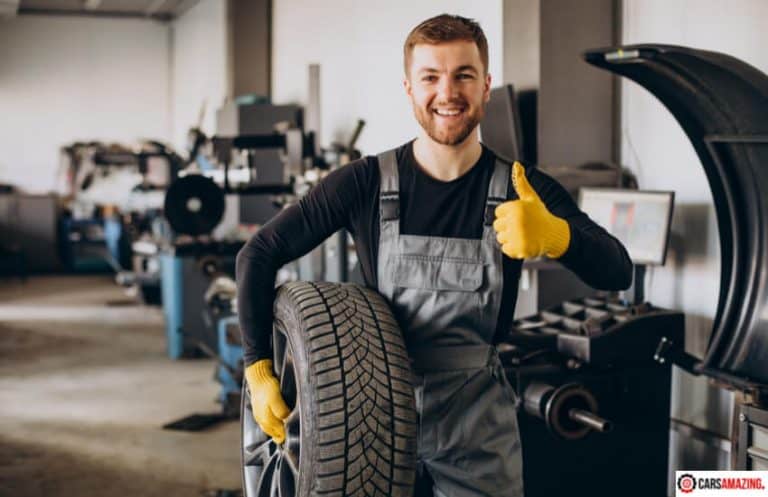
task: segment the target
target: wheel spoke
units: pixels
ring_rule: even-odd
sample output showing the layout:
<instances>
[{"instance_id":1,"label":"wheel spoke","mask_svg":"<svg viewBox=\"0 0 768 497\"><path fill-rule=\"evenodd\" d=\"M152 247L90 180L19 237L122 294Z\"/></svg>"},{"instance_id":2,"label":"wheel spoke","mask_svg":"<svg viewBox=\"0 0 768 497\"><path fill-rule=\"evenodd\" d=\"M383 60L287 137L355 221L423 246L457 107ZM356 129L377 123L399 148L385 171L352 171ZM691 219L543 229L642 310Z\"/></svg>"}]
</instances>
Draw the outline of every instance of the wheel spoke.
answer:
<instances>
[{"instance_id":1,"label":"wheel spoke","mask_svg":"<svg viewBox=\"0 0 768 497\"><path fill-rule=\"evenodd\" d=\"M281 392L289 408L294 409L296 405L297 394L295 370L292 355L289 348L288 350L288 354L284 357L280 376L280 382Z\"/></svg>"},{"instance_id":2,"label":"wheel spoke","mask_svg":"<svg viewBox=\"0 0 768 497\"><path fill-rule=\"evenodd\" d=\"M243 460L245 466L257 465L264 466L274 454L276 450L276 447L274 443L270 438L257 445L249 447L244 450L244 455Z\"/></svg>"},{"instance_id":3,"label":"wheel spoke","mask_svg":"<svg viewBox=\"0 0 768 497\"><path fill-rule=\"evenodd\" d=\"M284 454L282 458L280 467L279 468L278 480L279 492L280 497L295 497L296 489L296 474L293 469L288 454Z\"/></svg>"},{"instance_id":4,"label":"wheel spoke","mask_svg":"<svg viewBox=\"0 0 768 497\"><path fill-rule=\"evenodd\" d=\"M291 454L298 462L300 454L300 410L297 406L285 420L286 432L286 439L283 450Z\"/></svg>"},{"instance_id":5,"label":"wheel spoke","mask_svg":"<svg viewBox=\"0 0 768 497\"><path fill-rule=\"evenodd\" d=\"M295 432L298 435L298 427L300 423L300 410L298 406L294 406L290 413L284 420L284 422L289 428L294 426L297 428Z\"/></svg>"},{"instance_id":6,"label":"wheel spoke","mask_svg":"<svg viewBox=\"0 0 768 497\"><path fill-rule=\"evenodd\" d=\"M289 495L295 494L295 488L299 473L298 468L298 455L294 459L294 455L289 452L284 452L282 462L281 468L284 473L287 468L287 472L291 474L290 475L292 479L292 483L293 493Z\"/></svg>"},{"instance_id":7,"label":"wheel spoke","mask_svg":"<svg viewBox=\"0 0 768 497\"><path fill-rule=\"evenodd\" d=\"M258 487L261 480L261 475L265 469L261 466L245 466L243 469L244 491L244 495L250 497L258 497Z\"/></svg>"},{"instance_id":8,"label":"wheel spoke","mask_svg":"<svg viewBox=\"0 0 768 497\"><path fill-rule=\"evenodd\" d=\"M300 431L301 415L300 404L298 396L298 387L296 379L296 372L292 352L289 346L284 360L280 378L281 392L285 400L291 411L284 421L286 430L286 439L283 450L295 456L297 462L298 461L300 452Z\"/></svg>"},{"instance_id":9,"label":"wheel spoke","mask_svg":"<svg viewBox=\"0 0 768 497\"><path fill-rule=\"evenodd\" d=\"M244 418L242 421L242 442L243 448L247 451L252 451L254 447L258 446L270 439L256 423L250 410L246 409L242 414Z\"/></svg>"},{"instance_id":10,"label":"wheel spoke","mask_svg":"<svg viewBox=\"0 0 768 497\"><path fill-rule=\"evenodd\" d=\"M279 483L280 475L281 457L279 453L275 457L276 461L275 467L272 473L271 478L269 493L269 497L280 497L280 488Z\"/></svg>"},{"instance_id":11,"label":"wheel spoke","mask_svg":"<svg viewBox=\"0 0 768 497\"><path fill-rule=\"evenodd\" d=\"M272 489L275 487L274 481L276 476L275 471L279 458L279 453L274 453L261 474L255 496L258 497L273 497Z\"/></svg>"},{"instance_id":12,"label":"wheel spoke","mask_svg":"<svg viewBox=\"0 0 768 497\"><path fill-rule=\"evenodd\" d=\"M273 367L276 372L281 372L283 367L283 362L287 352L287 341L286 337L280 329L277 323L273 327Z\"/></svg>"}]
</instances>

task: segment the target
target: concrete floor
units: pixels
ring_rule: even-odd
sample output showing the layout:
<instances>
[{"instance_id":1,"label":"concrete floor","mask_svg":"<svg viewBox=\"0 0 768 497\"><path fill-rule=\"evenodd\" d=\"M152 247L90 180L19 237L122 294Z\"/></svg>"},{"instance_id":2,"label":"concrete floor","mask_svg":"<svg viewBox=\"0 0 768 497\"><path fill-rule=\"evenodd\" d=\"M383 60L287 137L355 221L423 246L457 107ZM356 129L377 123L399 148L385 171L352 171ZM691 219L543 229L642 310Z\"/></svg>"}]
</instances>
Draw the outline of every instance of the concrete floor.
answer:
<instances>
[{"instance_id":1,"label":"concrete floor","mask_svg":"<svg viewBox=\"0 0 768 497\"><path fill-rule=\"evenodd\" d=\"M240 489L239 423L226 421L200 433L163 430L161 425L192 413L217 413L220 407L214 402L219 386L213 379L214 361L204 359L173 361L166 357L161 309L139 306L107 277L97 276L34 277L27 282L0 280L0 497L140 496L171 497L215 495L217 489Z\"/></svg>"}]
</instances>

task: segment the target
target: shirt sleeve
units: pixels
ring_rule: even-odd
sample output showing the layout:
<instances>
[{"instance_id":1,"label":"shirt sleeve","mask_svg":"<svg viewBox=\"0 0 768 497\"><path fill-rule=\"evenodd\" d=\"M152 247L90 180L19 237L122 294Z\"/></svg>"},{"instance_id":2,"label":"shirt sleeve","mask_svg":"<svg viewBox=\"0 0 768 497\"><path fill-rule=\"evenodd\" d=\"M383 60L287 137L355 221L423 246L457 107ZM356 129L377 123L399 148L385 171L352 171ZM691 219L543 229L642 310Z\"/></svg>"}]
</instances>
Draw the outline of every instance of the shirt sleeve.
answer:
<instances>
[{"instance_id":1,"label":"shirt sleeve","mask_svg":"<svg viewBox=\"0 0 768 497\"><path fill-rule=\"evenodd\" d=\"M562 185L542 171L532 167L526 167L526 174L530 182L551 213L565 220L570 228L570 241L568 250L557 260L572 271L586 284L596 289L614 291L627 289L632 281L632 263L626 250L622 243L589 218L578 206Z\"/></svg>"},{"instance_id":2,"label":"shirt sleeve","mask_svg":"<svg viewBox=\"0 0 768 497\"><path fill-rule=\"evenodd\" d=\"M352 229L352 220L360 208L362 194L360 186L366 182L360 177L370 174L366 159L361 159L332 172L296 203L284 209L258 230L238 253L236 261L236 275L238 292L237 307L244 347L244 361L246 366L260 359L271 357L270 337L272 332L276 274L282 266L308 253L336 231L343 228Z\"/></svg>"}]
</instances>

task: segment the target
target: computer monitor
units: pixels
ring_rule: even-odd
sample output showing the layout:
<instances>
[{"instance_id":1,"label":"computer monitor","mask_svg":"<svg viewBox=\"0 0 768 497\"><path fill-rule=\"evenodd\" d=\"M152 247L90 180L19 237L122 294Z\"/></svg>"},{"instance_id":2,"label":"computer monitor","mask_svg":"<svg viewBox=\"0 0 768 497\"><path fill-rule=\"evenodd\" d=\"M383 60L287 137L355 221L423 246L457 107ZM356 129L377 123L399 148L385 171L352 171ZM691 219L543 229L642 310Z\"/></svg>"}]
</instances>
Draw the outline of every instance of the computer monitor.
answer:
<instances>
[{"instance_id":1,"label":"computer monitor","mask_svg":"<svg viewBox=\"0 0 768 497\"><path fill-rule=\"evenodd\" d=\"M622 242L634 263L638 265L661 265L665 263L674 199L674 191L649 191L618 189L590 188L581 188L579 195L579 207L593 220Z\"/></svg>"},{"instance_id":2,"label":"computer monitor","mask_svg":"<svg viewBox=\"0 0 768 497\"><path fill-rule=\"evenodd\" d=\"M490 98L485 109L485 115L480 124L481 141L505 159L525 161L527 158L523 156L522 133L518 107L513 86L509 84L490 90Z\"/></svg>"}]
</instances>

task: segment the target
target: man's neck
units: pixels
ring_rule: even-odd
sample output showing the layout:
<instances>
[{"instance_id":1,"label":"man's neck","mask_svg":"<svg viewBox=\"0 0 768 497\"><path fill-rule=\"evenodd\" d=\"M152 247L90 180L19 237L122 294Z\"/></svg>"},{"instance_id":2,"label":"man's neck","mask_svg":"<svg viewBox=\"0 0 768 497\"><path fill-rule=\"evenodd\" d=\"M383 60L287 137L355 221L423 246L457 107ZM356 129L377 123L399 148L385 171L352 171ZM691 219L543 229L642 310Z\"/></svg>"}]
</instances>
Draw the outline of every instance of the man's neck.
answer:
<instances>
[{"instance_id":1,"label":"man's neck","mask_svg":"<svg viewBox=\"0 0 768 497\"><path fill-rule=\"evenodd\" d=\"M414 142L413 149L416 161L426 174L438 180L448 182L460 177L472 168L478 161L482 153L482 147L479 141L476 129L464 142L458 145L443 145L436 142L423 132Z\"/></svg>"}]
</instances>

